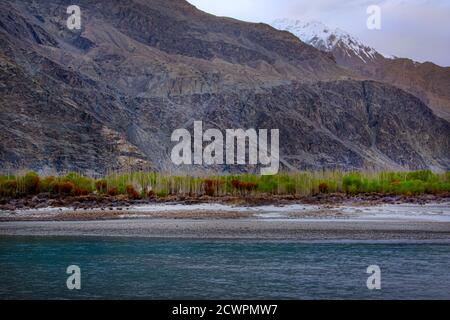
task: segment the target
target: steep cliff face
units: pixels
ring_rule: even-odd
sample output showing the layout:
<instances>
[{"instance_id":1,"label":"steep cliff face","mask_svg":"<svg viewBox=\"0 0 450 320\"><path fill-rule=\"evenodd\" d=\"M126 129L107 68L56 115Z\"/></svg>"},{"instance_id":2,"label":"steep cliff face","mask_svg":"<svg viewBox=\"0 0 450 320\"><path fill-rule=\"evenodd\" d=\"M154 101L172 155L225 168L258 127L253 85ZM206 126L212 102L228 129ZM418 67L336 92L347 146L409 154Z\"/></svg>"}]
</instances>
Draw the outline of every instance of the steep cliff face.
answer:
<instances>
[{"instance_id":1,"label":"steep cliff face","mask_svg":"<svg viewBox=\"0 0 450 320\"><path fill-rule=\"evenodd\" d=\"M252 24L226 18L219 18L199 11L185 1L148 0L78 1L82 11L82 31L71 31L66 28L66 8L73 3L65 0L25 1L8 0L0 4L0 162L3 168L26 167L35 169L78 170L90 173L98 173L128 167L176 170L169 157L173 144L170 140L172 131L179 128L191 129L194 119L203 121L206 127L229 128L279 128L282 164L286 169L351 168L373 167L382 168L421 168L450 169L450 128L448 122L438 118L420 100L398 89L380 83L349 80L357 77L337 65L331 56L304 43L289 33L278 31L264 24ZM231 170L225 166L216 169Z\"/></svg>"},{"instance_id":2,"label":"steep cliff face","mask_svg":"<svg viewBox=\"0 0 450 320\"><path fill-rule=\"evenodd\" d=\"M218 128L223 131L227 128L280 128L280 151L282 167L287 169L300 168L304 169L333 168L355 169L362 168L388 168L392 169L411 168L432 168L437 169L448 168L448 151L450 146L449 123L436 117L429 108L418 99L396 88L370 81L335 81L310 84L298 83L264 89L257 92L250 90L242 90L230 93L194 95L189 97L180 97L172 100L172 111L177 117L168 114L163 118L169 125L164 127L165 133L159 137L158 141L166 141L165 145L171 145L169 140L171 130L182 127L192 131L194 120L204 120L204 128ZM139 117L142 124L152 122L151 118ZM160 152L169 154L170 150L166 149Z\"/></svg>"},{"instance_id":3,"label":"steep cliff face","mask_svg":"<svg viewBox=\"0 0 450 320\"><path fill-rule=\"evenodd\" d=\"M390 59L382 57L366 64L357 63L349 61L339 60L341 65L346 67L353 71L358 73L367 78L387 83L398 87L418 97L425 103L440 117L450 122L450 67L441 67L430 62L422 63L418 63L409 59L401 58L394 58Z\"/></svg>"}]
</instances>

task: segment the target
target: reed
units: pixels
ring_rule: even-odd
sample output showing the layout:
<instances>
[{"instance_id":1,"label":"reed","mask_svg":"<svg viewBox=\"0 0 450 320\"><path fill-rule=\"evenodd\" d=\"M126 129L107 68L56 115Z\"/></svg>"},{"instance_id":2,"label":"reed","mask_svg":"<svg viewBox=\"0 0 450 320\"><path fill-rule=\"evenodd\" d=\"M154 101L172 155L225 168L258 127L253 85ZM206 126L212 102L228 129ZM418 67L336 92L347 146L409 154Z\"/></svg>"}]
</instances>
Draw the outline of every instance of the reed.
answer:
<instances>
[{"instance_id":1,"label":"reed","mask_svg":"<svg viewBox=\"0 0 450 320\"><path fill-rule=\"evenodd\" d=\"M407 172L346 172L345 171L328 171L282 173L271 176L262 176L250 174L232 175L172 175L155 172L129 172L125 173L113 172L100 179L95 179L72 172L65 175L55 176L39 176L33 172L11 175L0 176L0 197L21 197L36 194L43 192L61 196L74 195L101 194L118 195L123 194L133 198L160 197L166 197L172 195L196 197L205 195L213 197L221 197L229 195L250 197L264 195L283 195L306 196L322 193L345 193L351 195L370 193L404 195L411 196L425 194L437 194L450 192L450 172L442 173L437 173L427 170Z\"/></svg>"}]
</instances>

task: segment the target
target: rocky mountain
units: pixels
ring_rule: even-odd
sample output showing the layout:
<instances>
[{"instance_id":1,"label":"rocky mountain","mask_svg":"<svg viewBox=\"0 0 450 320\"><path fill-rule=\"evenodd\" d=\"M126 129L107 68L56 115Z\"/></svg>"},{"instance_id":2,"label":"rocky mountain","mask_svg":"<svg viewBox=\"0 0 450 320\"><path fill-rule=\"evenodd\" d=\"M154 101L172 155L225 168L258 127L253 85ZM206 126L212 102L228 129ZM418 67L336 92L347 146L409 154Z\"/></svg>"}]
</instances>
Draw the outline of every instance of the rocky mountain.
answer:
<instances>
[{"instance_id":1,"label":"rocky mountain","mask_svg":"<svg viewBox=\"0 0 450 320\"><path fill-rule=\"evenodd\" d=\"M331 53L339 65L352 71L364 78L380 81L396 86L418 97L426 104L431 107L438 116L450 121L450 67L442 67L430 62L419 63L407 58L386 57L348 33L340 29L333 29L320 22L305 22L287 19L277 19L271 25L280 30L286 30L297 36L304 42L312 45L320 50Z\"/></svg>"},{"instance_id":2,"label":"rocky mountain","mask_svg":"<svg viewBox=\"0 0 450 320\"><path fill-rule=\"evenodd\" d=\"M275 28L281 30L285 30L290 32L298 37L303 41L323 51L330 52L340 61L345 60L353 61L354 60L359 60L364 63L376 60L383 56L373 48L367 46L355 37L344 31L338 28L334 29L329 28L324 24L318 21L303 22L298 20L278 19L271 24Z\"/></svg>"},{"instance_id":3,"label":"rocky mountain","mask_svg":"<svg viewBox=\"0 0 450 320\"><path fill-rule=\"evenodd\" d=\"M78 0L82 16L81 30L70 30L66 27L68 0L8 0L0 2L0 160L2 171L28 167L43 172L75 170L90 174L130 168L149 168L157 170L195 172L210 168L177 167L170 161L171 134L175 129L185 128L191 131L194 120L203 121L205 128L255 128L280 129L280 154L282 167L289 170L331 168L355 169L360 168L430 168L447 171L450 167L450 124L434 115L424 102L414 96L391 85L365 80L358 74L337 64L333 56L301 41L290 33L277 30L265 24L248 23L228 18L221 18L202 12L183 0ZM216 170L254 170L254 168L222 166Z\"/></svg>"}]
</instances>

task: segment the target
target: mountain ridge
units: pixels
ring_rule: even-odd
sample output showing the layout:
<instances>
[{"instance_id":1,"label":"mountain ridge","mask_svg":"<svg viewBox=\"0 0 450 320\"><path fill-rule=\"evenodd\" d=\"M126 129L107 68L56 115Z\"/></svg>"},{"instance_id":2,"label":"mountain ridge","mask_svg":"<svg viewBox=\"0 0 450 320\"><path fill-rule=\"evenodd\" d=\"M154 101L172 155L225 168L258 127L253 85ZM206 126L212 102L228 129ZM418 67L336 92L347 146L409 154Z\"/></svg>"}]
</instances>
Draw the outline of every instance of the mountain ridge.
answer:
<instances>
[{"instance_id":1,"label":"mountain ridge","mask_svg":"<svg viewBox=\"0 0 450 320\"><path fill-rule=\"evenodd\" d=\"M442 67L430 62L420 63L407 58L391 57L385 56L345 31L338 29L333 29L320 22L304 22L297 20L279 19L270 24L278 29L289 31L303 41L319 49L332 54L339 65L352 71L364 78L383 82L397 86L418 97L425 103L430 106L437 115L450 122L450 67Z\"/></svg>"},{"instance_id":2,"label":"mountain ridge","mask_svg":"<svg viewBox=\"0 0 450 320\"><path fill-rule=\"evenodd\" d=\"M332 56L302 42L290 33L279 31L265 24L254 24L207 14L181 0L161 1L157 0L107 1L79 1L83 17L82 30L73 32L66 29L66 7L72 3L67 0L21 1L9 0L0 4L0 91L1 95L0 136L0 161L3 170L27 168L43 172L75 170L91 174L99 174L116 170L143 169L177 172L194 172L208 170L235 172L258 170L251 167L176 167L170 160L171 132L179 128L189 128L194 120L203 120L206 129L219 125L224 128L281 128L280 149L283 169L310 170L333 168L422 169L449 170L450 124L436 117L422 101L400 89L372 81L361 81L362 77L336 64Z\"/></svg>"},{"instance_id":3,"label":"mountain ridge","mask_svg":"<svg viewBox=\"0 0 450 320\"><path fill-rule=\"evenodd\" d=\"M320 50L328 52L333 52L338 46L342 50L349 56L354 55L364 62L375 59L379 56L383 56L378 51L371 47L366 45L354 36L338 28L333 29L318 21L303 22L299 20L277 19L270 24L276 29L285 30L290 32L306 43L311 45Z\"/></svg>"}]
</instances>

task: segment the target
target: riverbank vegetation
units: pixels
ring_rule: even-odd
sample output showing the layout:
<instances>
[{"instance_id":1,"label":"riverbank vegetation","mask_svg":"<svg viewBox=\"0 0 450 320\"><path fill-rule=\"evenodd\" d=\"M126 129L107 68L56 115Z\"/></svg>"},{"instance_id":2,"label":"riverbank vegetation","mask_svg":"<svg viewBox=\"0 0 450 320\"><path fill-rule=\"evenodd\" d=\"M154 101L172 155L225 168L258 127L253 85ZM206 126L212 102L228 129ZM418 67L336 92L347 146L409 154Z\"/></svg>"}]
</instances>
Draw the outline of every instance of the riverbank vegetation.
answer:
<instances>
[{"instance_id":1,"label":"riverbank vegetation","mask_svg":"<svg viewBox=\"0 0 450 320\"><path fill-rule=\"evenodd\" d=\"M235 196L248 197L266 195L291 195L300 197L321 194L343 193L348 195L373 194L414 196L426 194L444 194L450 192L450 172L442 173L434 173L428 170L409 172L353 172L331 171L287 173L270 176L263 176L246 174L238 175L196 176L175 176L152 172L112 173L100 179L95 179L71 172L65 175L55 176L40 176L34 172L15 175L6 175L0 176L0 198L17 198L44 193L54 196L83 196L91 194L103 195L112 197L122 195L131 199L164 198L170 196L181 196L198 197L205 196L214 197Z\"/></svg>"}]
</instances>

